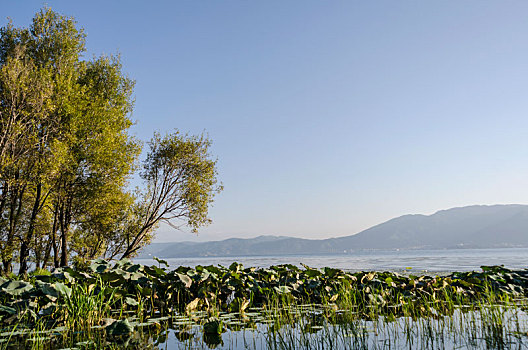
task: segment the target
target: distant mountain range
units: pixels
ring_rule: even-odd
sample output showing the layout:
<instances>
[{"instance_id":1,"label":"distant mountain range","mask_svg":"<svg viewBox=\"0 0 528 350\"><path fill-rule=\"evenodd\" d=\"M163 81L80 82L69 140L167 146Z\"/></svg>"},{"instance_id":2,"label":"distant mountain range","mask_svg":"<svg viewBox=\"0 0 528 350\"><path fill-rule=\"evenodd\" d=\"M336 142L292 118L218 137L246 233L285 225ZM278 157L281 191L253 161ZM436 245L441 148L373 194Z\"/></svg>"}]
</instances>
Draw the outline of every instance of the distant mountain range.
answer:
<instances>
[{"instance_id":1,"label":"distant mountain range","mask_svg":"<svg viewBox=\"0 0 528 350\"><path fill-rule=\"evenodd\" d=\"M154 256L161 258L192 257L220 257L243 256L344 254L359 250L386 249L434 249L459 248L528 247L528 205L498 205L480 206L470 206L439 211L431 215L406 215L395 218L350 236L317 240L296 238L281 236L261 236L250 239L241 239L235 238L219 241L203 242L153 243L141 252L139 258L148 258Z\"/></svg>"}]
</instances>

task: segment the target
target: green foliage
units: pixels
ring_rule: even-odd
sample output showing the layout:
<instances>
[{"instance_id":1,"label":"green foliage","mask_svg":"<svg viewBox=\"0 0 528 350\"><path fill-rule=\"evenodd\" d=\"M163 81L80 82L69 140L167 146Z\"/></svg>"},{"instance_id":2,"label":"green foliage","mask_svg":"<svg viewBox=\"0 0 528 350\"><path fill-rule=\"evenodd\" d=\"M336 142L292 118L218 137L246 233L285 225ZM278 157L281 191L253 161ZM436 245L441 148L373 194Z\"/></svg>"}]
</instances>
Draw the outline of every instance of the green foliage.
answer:
<instances>
[{"instance_id":1,"label":"green foliage","mask_svg":"<svg viewBox=\"0 0 528 350\"><path fill-rule=\"evenodd\" d=\"M206 214L214 196L222 188L217 183L216 163L208 153L210 142L204 135L196 137L176 133L163 137L156 133L149 145L151 150L144 165L145 190L137 196L127 192L128 180L137 168L141 145L130 133L134 82L125 75L118 56L100 56L87 61L81 58L85 50L85 35L73 19L60 15L47 7L36 14L30 28L15 28L11 23L0 29L0 247L1 271L4 275L11 272L13 260L19 259L21 273L27 273L29 261L32 257L39 267L50 265L52 261L55 267L68 265L71 256L79 267L97 257L131 256L152 239L154 229L163 221L173 225L187 224L194 231L210 221Z\"/></svg>"},{"instance_id":2,"label":"green foliage","mask_svg":"<svg viewBox=\"0 0 528 350\"><path fill-rule=\"evenodd\" d=\"M161 221L177 228L180 224L188 225L195 233L198 228L209 223L208 210L216 194L222 190L222 185L217 182L216 160L212 160L209 151L211 141L203 135L197 136L182 135L176 132L162 136L157 132L149 143L150 151L144 163L144 167L141 177L145 180L147 188L140 201L135 207L135 214L138 218L132 226L136 229L129 232L127 249L121 258L129 257L151 239L153 231Z\"/></svg>"},{"instance_id":3,"label":"green foliage","mask_svg":"<svg viewBox=\"0 0 528 350\"><path fill-rule=\"evenodd\" d=\"M509 343L503 328L510 325L511 315L505 311L504 306L513 304L528 294L528 270L510 270L503 267L484 267L482 272L456 272L446 276L408 276L390 272L348 272L331 268L315 269L306 266L302 269L292 265L282 265L259 269L246 268L235 262L228 267L214 266L179 267L172 271L161 267L136 264L127 259L115 262L98 259L89 264L86 269L58 268L50 275L33 275L29 281L3 280L0 285L0 327L10 329L4 336L11 336L15 327L27 330L17 334L21 335L33 329L41 329L41 334L58 333L65 339L72 334L82 334L89 339L96 339L103 334L104 341L127 341L142 329L160 329L164 322L179 330L178 339L193 339L187 331L196 323L202 325L203 339L211 348L222 343L222 332L237 331L264 321L269 324L269 336L280 337L285 327L296 327L303 332L297 336L315 334L339 326L358 337L364 336L361 329L383 326L400 322L432 322L416 320L445 320L455 316L473 315L467 311L479 311L476 317L481 324L478 336L487 341L492 349ZM458 322L452 321L449 327L453 328Z\"/></svg>"}]
</instances>

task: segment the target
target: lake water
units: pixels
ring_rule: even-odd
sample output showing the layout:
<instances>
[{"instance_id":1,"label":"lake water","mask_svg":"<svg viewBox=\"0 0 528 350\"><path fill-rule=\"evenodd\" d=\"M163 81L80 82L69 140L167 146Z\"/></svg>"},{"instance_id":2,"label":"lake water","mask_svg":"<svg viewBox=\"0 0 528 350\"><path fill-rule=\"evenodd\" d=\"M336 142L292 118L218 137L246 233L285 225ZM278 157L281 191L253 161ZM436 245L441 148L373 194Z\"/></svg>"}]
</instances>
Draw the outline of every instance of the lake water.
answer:
<instances>
[{"instance_id":1,"label":"lake water","mask_svg":"<svg viewBox=\"0 0 528 350\"><path fill-rule=\"evenodd\" d=\"M280 264L292 264L300 266L304 264L312 267L319 268L327 266L351 271L372 270L423 272L442 272L480 270L481 265L503 265L508 268L515 269L528 268L528 248L501 248L499 249L456 249L434 250L411 250L365 251L344 255L312 256L269 256L247 257L216 257L194 258L182 258L164 259L170 264L170 268L175 268L179 266L216 265L228 266L235 261L241 263L246 267L267 267ZM152 259L134 259L138 263L150 265L158 263Z\"/></svg>"}]
</instances>

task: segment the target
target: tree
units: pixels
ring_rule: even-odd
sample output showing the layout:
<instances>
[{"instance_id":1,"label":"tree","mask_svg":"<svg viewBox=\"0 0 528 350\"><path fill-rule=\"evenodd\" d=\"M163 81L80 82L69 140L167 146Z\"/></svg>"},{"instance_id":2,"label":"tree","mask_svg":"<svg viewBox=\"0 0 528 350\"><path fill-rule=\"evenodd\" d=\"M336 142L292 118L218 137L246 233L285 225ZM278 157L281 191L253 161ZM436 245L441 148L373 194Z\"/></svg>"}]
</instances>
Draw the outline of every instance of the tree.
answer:
<instances>
[{"instance_id":1,"label":"tree","mask_svg":"<svg viewBox=\"0 0 528 350\"><path fill-rule=\"evenodd\" d=\"M67 265L70 250L71 232L95 217L91 211L116 205L112 202L93 205L95 199L125 196L128 177L132 174L141 146L128 132L131 123L133 81L124 76L118 57L100 57L87 62L80 59L84 50L84 32L77 28L74 20L58 14L49 9L42 9L34 18L30 28L15 28L10 24L0 30L0 242L4 273L9 272L14 254L18 255L21 273L26 272L29 256L41 236L48 235L50 244L45 248L53 251L55 265ZM114 191L114 196L99 196L101 191L108 191L108 187Z\"/></svg>"},{"instance_id":2,"label":"tree","mask_svg":"<svg viewBox=\"0 0 528 350\"><path fill-rule=\"evenodd\" d=\"M146 184L146 190L135 195L128 192L128 180L135 170L141 147L140 143L127 132L132 125L130 117L133 107L132 95L134 82L123 74L119 57L103 56L88 60L81 59L85 49L85 36L74 20L45 8L36 14L30 28L15 28L11 23L0 29L0 243L1 273L11 272L14 259L18 259L20 266L19 273L26 273L31 259L39 266L45 266L52 260L55 267L67 265L72 257L81 261L101 256L112 258L117 256L130 257L151 240L155 229L160 222L166 222L175 227L186 223L193 230L208 223L208 207L221 188L216 179L216 161L209 156L210 141L204 136L191 136L174 133L163 137L156 133L150 144L150 151L141 174Z\"/></svg>"},{"instance_id":3,"label":"tree","mask_svg":"<svg viewBox=\"0 0 528 350\"><path fill-rule=\"evenodd\" d=\"M162 136L157 132L149 143L150 151L145 162L141 176L146 183L146 191L142 194L141 199L134 207L134 223L130 225L133 229L126 233L126 248L122 256L124 258L131 256L151 240L153 231L160 222L164 222L175 228L187 225L195 233L199 227L210 223L208 216L208 207L214 201L214 196L222 190L222 185L217 182L216 160L211 159L209 152L211 141L203 135L199 136L182 135L177 132Z\"/></svg>"}]
</instances>

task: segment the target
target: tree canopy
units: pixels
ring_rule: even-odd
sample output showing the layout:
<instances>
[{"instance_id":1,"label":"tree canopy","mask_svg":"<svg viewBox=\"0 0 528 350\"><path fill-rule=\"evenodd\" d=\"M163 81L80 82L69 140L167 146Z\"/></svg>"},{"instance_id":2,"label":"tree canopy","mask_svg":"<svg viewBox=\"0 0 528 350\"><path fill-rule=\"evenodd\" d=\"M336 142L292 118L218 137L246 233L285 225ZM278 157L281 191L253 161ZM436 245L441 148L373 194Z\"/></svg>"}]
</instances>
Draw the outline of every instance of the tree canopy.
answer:
<instances>
[{"instance_id":1,"label":"tree canopy","mask_svg":"<svg viewBox=\"0 0 528 350\"><path fill-rule=\"evenodd\" d=\"M11 23L0 29L0 246L1 272L12 272L13 261L18 260L21 274L26 272L31 260L38 266L66 266L71 257L79 261L100 257L131 256L152 239L154 230L162 220L177 228L183 224L194 230L208 223L208 207L222 187L217 182L216 162L209 154L210 140L204 136L188 136L175 132L164 136L155 134L149 144L150 149L141 174L146 187L133 193L129 189L128 180L137 169L142 144L130 134L134 82L123 73L119 56L102 56L87 60L81 59L85 49L85 35L73 19L45 8L36 14L30 28L15 28Z\"/></svg>"}]
</instances>

